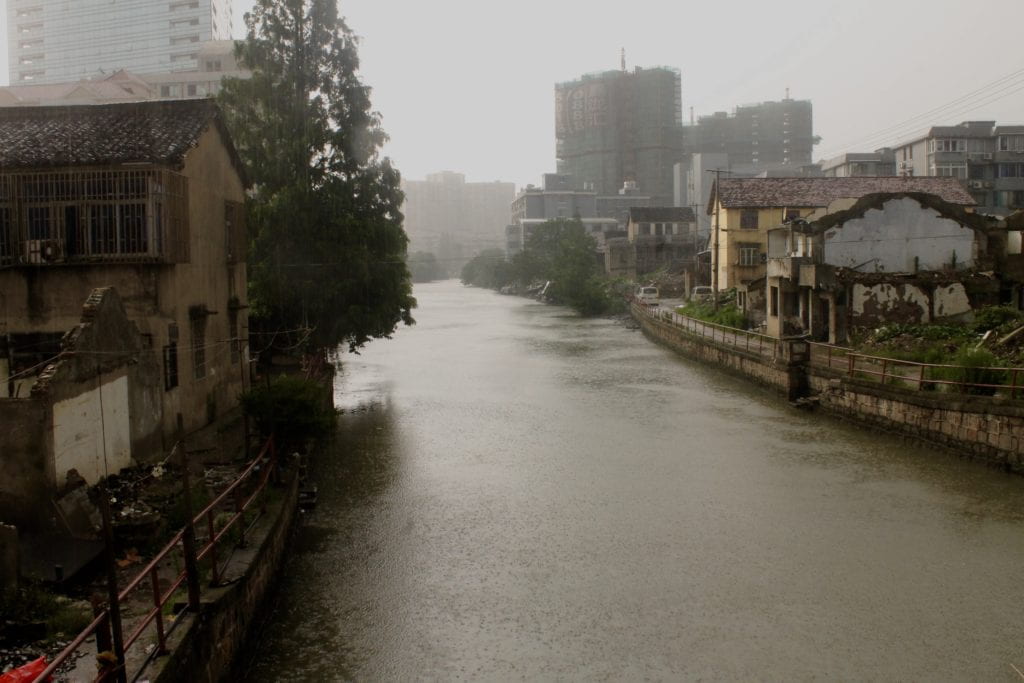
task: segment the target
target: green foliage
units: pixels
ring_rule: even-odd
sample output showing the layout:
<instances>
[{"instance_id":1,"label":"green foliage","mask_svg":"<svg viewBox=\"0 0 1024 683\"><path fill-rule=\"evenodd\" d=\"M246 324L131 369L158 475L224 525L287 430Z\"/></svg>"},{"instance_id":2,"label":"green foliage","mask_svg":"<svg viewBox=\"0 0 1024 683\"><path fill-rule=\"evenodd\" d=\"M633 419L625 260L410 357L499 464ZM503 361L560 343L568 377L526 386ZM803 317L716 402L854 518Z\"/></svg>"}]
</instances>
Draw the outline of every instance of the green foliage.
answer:
<instances>
[{"instance_id":1,"label":"green foliage","mask_svg":"<svg viewBox=\"0 0 1024 683\"><path fill-rule=\"evenodd\" d=\"M747 323L745 315L735 304L730 302L720 306L716 312L712 302L698 301L692 301L676 309L679 314L696 319L738 329L745 329Z\"/></svg>"},{"instance_id":2,"label":"green foliage","mask_svg":"<svg viewBox=\"0 0 1024 683\"><path fill-rule=\"evenodd\" d=\"M257 428L265 439L273 433L279 451L287 451L301 447L305 441L326 436L334 427L335 411L325 403L322 386L314 381L296 376L281 376L276 378L267 386L256 386L241 396L241 402L244 410L254 421Z\"/></svg>"},{"instance_id":3,"label":"green foliage","mask_svg":"<svg viewBox=\"0 0 1024 683\"><path fill-rule=\"evenodd\" d=\"M960 340L970 336L970 332L964 325L930 324L896 323L890 323L876 330L871 337L875 343L884 343L903 336L908 336L930 341Z\"/></svg>"},{"instance_id":4,"label":"green foliage","mask_svg":"<svg viewBox=\"0 0 1024 683\"><path fill-rule=\"evenodd\" d=\"M0 612L7 621L14 623L46 622L47 639L68 638L81 632L92 620L91 610L81 605L72 604L68 599L47 590L37 583L25 583L17 588L0 592Z\"/></svg>"},{"instance_id":5,"label":"green foliage","mask_svg":"<svg viewBox=\"0 0 1024 683\"><path fill-rule=\"evenodd\" d=\"M552 282L546 294L553 302L568 305L584 315L598 315L611 310L615 304L615 298L609 290L598 263L595 239L587 234L580 220L555 219L546 222L535 229L524 246L524 251L515 257L513 264L517 280L523 283L544 280Z\"/></svg>"},{"instance_id":6,"label":"green foliage","mask_svg":"<svg viewBox=\"0 0 1024 683\"><path fill-rule=\"evenodd\" d=\"M504 252L500 249L485 249L470 260L462 269L460 276L461 280L464 284L494 289L499 289L514 282L516 278L514 268L505 258Z\"/></svg>"},{"instance_id":7,"label":"green foliage","mask_svg":"<svg viewBox=\"0 0 1024 683\"><path fill-rule=\"evenodd\" d=\"M356 38L340 17L334 0L259 0L246 16L247 38L236 47L239 60L253 72L250 79L225 79L220 99L231 134L255 188L248 208L251 243L249 263L251 320L255 328L270 331L310 327L309 346L332 348L346 342L352 351L373 338L390 336L399 323L412 324L411 310L415 305L405 258L407 238L402 228L400 174L377 152L386 139L377 114L371 111L370 90L359 78Z\"/></svg>"},{"instance_id":8,"label":"green foliage","mask_svg":"<svg viewBox=\"0 0 1024 683\"><path fill-rule=\"evenodd\" d=\"M977 332L982 333L993 329L997 329L1010 324L1015 328L1024 322L1024 315L1015 308L1007 306L990 306L979 309L975 312L974 317L973 329Z\"/></svg>"},{"instance_id":9,"label":"green foliage","mask_svg":"<svg viewBox=\"0 0 1024 683\"><path fill-rule=\"evenodd\" d=\"M942 379L947 379L965 383L997 385L1003 385L1006 381L1006 372L998 368L999 362L995 355L985 349L962 348L951 358L951 364L959 367L937 369L935 374ZM997 390L993 387L976 387L967 387L966 393L978 395L992 395Z\"/></svg>"},{"instance_id":10,"label":"green foliage","mask_svg":"<svg viewBox=\"0 0 1024 683\"><path fill-rule=\"evenodd\" d=\"M407 265L410 272L412 282L416 283L421 282L428 282L445 278L444 270L433 253L418 251L410 255L407 261Z\"/></svg>"}]
</instances>

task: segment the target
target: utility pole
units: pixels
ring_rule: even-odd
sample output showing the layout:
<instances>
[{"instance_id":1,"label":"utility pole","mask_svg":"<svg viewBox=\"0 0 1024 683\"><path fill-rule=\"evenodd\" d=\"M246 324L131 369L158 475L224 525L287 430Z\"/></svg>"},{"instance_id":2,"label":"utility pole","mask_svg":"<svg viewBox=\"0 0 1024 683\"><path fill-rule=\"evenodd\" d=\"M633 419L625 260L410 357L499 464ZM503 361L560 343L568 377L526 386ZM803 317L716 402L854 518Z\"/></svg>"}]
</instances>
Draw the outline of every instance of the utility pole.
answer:
<instances>
[{"instance_id":1,"label":"utility pole","mask_svg":"<svg viewBox=\"0 0 1024 683\"><path fill-rule=\"evenodd\" d=\"M718 311L719 301L718 291L719 273L719 241L721 204L720 195L720 179L723 172L727 174L732 172L718 168L713 170L709 169L705 171L709 173L714 173L716 178L713 198L714 202L712 205L715 210L714 221L713 239L712 258L712 279L713 301L714 310Z\"/></svg>"}]
</instances>

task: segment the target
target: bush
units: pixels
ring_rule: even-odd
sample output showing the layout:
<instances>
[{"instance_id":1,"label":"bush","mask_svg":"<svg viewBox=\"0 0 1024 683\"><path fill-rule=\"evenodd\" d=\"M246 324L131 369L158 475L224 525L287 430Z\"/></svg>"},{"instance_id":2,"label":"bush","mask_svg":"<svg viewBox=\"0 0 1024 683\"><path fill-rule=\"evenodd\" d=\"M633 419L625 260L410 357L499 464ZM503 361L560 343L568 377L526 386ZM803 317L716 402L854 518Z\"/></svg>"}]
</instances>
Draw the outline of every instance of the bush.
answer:
<instances>
[{"instance_id":1,"label":"bush","mask_svg":"<svg viewBox=\"0 0 1024 683\"><path fill-rule=\"evenodd\" d=\"M1024 322L1024 317L1017 309L1007 306L988 306L980 309L975 313L973 327L976 332L981 333L1001 327L1009 322L1018 325Z\"/></svg>"},{"instance_id":2,"label":"bush","mask_svg":"<svg viewBox=\"0 0 1024 683\"><path fill-rule=\"evenodd\" d=\"M700 320L738 329L746 329L746 318L744 313L733 303L722 304L716 312L711 302L690 301L685 305L676 309L679 314Z\"/></svg>"},{"instance_id":3,"label":"bush","mask_svg":"<svg viewBox=\"0 0 1024 683\"><path fill-rule=\"evenodd\" d=\"M325 402L322 386L314 381L295 376L279 376L267 386L258 386L241 396L242 405L247 415L253 419L257 428L264 438L274 435L279 450L300 448L306 440L324 437L334 428L335 410Z\"/></svg>"},{"instance_id":4,"label":"bush","mask_svg":"<svg viewBox=\"0 0 1024 683\"><path fill-rule=\"evenodd\" d=\"M951 364L957 367L933 369L932 378L950 380L967 384L976 384L999 385L1005 384L1006 378L1006 372L996 367L999 363L998 358L989 351L984 349L962 348L951 360ZM965 390L967 394L978 395L993 395L996 391L996 387L984 386L968 386ZM958 389L950 387L954 392Z\"/></svg>"}]
</instances>

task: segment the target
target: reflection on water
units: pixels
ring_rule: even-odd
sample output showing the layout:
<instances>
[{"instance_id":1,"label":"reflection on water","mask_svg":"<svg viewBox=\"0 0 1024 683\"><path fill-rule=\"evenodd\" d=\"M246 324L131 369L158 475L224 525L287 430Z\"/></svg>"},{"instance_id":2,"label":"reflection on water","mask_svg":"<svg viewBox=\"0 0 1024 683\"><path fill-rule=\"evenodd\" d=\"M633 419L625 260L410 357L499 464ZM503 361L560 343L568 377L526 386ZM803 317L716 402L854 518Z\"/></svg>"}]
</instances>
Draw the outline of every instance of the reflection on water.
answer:
<instances>
[{"instance_id":1,"label":"reflection on water","mask_svg":"<svg viewBox=\"0 0 1024 683\"><path fill-rule=\"evenodd\" d=\"M936 451L791 408L774 396L716 371L682 360L611 320L580 320L559 309L445 282L417 287L419 324L346 359L335 393L343 412L331 451L315 463L321 504L297 535L273 613L247 676L251 680L558 679L893 679L1016 680L1011 663L1024 667L1021 567L1024 563L1024 481Z\"/></svg>"}]
</instances>

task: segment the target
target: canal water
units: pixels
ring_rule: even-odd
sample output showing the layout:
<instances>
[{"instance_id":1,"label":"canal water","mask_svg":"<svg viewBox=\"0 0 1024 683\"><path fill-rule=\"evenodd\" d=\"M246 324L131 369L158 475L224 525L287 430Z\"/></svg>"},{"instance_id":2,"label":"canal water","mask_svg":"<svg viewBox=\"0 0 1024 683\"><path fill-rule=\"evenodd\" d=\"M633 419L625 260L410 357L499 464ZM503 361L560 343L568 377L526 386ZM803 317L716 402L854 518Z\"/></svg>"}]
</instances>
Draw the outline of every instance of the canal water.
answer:
<instances>
[{"instance_id":1,"label":"canal water","mask_svg":"<svg viewBox=\"0 0 1024 683\"><path fill-rule=\"evenodd\" d=\"M1024 670L1024 479L819 415L793 410L775 395L675 355L616 321L581 319L564 309L447 282L416 286L418 324L345 359L334 391L342 412L333 449L313 465L320 490L319 507L300 527L246 681L388 680L807 680L1021 680L1012 667Z\"/></svg>"}]
</instances>

